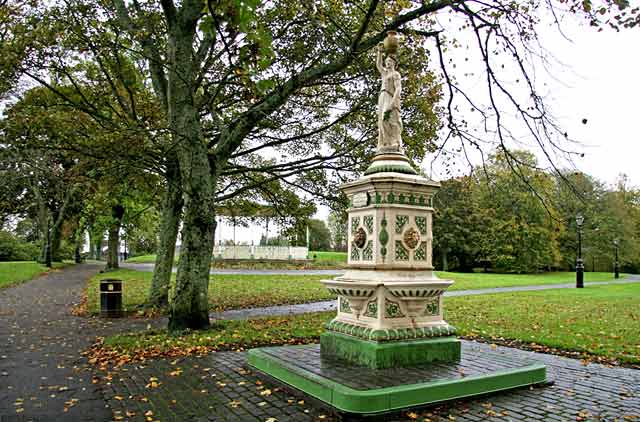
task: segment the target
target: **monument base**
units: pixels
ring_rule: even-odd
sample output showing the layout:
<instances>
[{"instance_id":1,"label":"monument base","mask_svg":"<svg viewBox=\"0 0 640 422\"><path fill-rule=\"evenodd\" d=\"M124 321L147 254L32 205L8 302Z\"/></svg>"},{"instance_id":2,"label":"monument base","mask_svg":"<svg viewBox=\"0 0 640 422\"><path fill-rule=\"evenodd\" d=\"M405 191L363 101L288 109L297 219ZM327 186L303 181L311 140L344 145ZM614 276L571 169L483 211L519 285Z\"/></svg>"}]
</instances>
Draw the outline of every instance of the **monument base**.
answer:
<instances>
[{"instance_id":1,"label":"monument base","mask_svg":"<svg viewBox=\"0 0 640 422\"><path fill-rule=\"evenodd\" d=\"M304 394L323 402L340 412L359 414L375 414L490 393L549 382L545 365L530 358L518 357L492 349L485 345L463 342L461 359L456 362L436 362L404 368L374 369L354 365L346 361L320 356L320 345L288 346L253 349L248 352L248 362L250 366Z\"/></svg>"},{"instance_id":2,"label":"monument base","mask_svg":"<svg viewBox=\"0 0 640 422\"><path fill-rule=\"evenodd\" d=\"M321 334L321 353L323 357L343 359L348 362L374 369L380 369L411 366L431 362L450 362L459 361L461 354L460 341L454 337L444 337L429 339L421 339L402 341L380 342L363 340L355 337L329 331Z\"/></svg>"}]
</instances>

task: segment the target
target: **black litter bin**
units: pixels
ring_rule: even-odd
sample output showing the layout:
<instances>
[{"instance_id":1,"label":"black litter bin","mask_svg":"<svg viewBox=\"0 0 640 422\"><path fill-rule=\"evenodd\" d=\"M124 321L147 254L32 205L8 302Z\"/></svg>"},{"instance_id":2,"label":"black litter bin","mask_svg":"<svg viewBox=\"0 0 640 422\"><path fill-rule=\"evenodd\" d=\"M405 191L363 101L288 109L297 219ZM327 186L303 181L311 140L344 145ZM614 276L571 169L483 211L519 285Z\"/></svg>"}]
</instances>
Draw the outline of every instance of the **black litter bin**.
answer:
<instances>
[{"instance_id":1,"label":"black litter bin","mask_svg":"<svg viewBox=\"0 0 640 422\"><path fill-rule=\"evenodd\" d=\"M123 316L122 299L122 280L116 279L104 279L100 281L100 298L101 308L100 313L101 317L115 318Z\"/></svg>"}]
</instances>

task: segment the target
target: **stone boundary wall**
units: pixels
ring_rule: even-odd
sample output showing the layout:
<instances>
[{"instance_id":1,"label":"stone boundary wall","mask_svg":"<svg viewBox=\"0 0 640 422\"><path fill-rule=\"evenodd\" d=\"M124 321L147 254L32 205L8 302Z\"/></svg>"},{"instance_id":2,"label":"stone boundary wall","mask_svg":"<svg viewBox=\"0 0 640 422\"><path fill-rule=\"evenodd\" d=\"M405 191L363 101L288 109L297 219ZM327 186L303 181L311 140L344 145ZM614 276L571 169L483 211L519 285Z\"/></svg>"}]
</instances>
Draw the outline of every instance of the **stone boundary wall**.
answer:
<instances>
[{"instance_id":1,"label":"stone boundary wall","mask_svg":"<svg viewBox=\"0 0 640 422\"><path fill-rule=\"evenodd\" d=\"M260 246L250 245L228 246L219 245L214 247L214 259L231 260L239 259L244 260L249 260L253 259L260 260L306 260L308 255L308 247L278 246Z\"/></svg>"}]
</instances>

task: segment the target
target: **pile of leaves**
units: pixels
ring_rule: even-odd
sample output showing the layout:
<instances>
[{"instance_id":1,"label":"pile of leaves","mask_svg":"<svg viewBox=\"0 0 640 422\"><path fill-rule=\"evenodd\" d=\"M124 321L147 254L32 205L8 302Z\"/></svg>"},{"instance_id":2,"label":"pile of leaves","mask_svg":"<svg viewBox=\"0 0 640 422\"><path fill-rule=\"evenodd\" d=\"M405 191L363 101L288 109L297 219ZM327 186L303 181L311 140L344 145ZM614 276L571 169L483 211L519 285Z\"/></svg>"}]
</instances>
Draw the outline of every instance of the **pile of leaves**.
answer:
<instances>
[{"instance_id":1,"label":"pile of leaves","mask_svg":"<svg viewBox=\"0 0 640 422\"><path fill-rule=\"evenodd\" d=\"M307 314L296 317L282 317L260 318L242 321L219 321L211 329L203 331L187 331L177 334L171 334L164 330L148 330L143 332L118 335L99 339L83 354L91 364L96 365L103 370L116 369L131 362L143 362L154 359L163 358L173 359L177 357L194 355L201 356L218 351L242 351L250 348L266 346L306 344L318 341L320 335L324 330L324 323L334 316L332 312Z\"/></svg>"}]
</instances>

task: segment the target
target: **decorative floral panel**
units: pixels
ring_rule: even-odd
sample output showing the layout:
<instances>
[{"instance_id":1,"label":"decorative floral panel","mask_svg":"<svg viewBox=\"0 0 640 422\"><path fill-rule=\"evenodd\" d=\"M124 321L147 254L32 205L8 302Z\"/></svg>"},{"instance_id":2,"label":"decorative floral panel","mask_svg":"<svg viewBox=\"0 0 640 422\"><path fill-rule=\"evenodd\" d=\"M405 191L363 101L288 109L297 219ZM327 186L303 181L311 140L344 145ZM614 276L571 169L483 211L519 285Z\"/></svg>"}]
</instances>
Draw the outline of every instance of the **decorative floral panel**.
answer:
<instances>
[{"instance_id":1,"label":"decorative floral panel","mask_svg":"<svg viewBox=\"0 0 640 422\"><path fill-rule=\"evenodd\" d=\"M422 216L416 216L415 219L416 226L417 226L420 232L420 234L425 235L427 234L427 221L426 217Z\"/></svg>"},{"instance_id":2,"label":"decorative floral panel","mask_svg":"<svg viewBox=\"0 0 640 422\"><path fill-rule=\"evenodd\" d=\"M398 261L408 261L409 259L409 254L406 248L403 246L402 241L396 239L395 244L395 260Z\"/></svg>"},{"instance_id":3,"label":"decorative floral panel","mask_svg":"<svg viewBox=\"0 0 640 422\"><path fill-rule=\"evenodd\" d=\"M360 252L358 246L354 243L356 242L352 242L351 247L350 259L353 261L357 261L360 260Z\"/></svg>"},{"instance_id":4,"label":"decorative floral panel","mask_svg":"<svg viewBox=\"0 0 640 422\"><path fill-rule=\"evenodd\" d=\"M439 297L432 297L426 304L424 313L422 314L425 316L435 316L439 315L440 312L439 307Z\"/></svg>"},{"instance_id":5,"label":"decorative floral panel","mask_svg":"<svg viewBox=\"0 0 640 422\"><path fill-rule=\"evenodd\" d=\"M352 313L350 306L349 300L343 297L339 297L339 301L340 311L344 313Z\"/></svg>"},{"instance_id":6,"label":"decorative floral panel","mask_svg":"<svg viewBox=\"0 0 640 422\"><path fill-rule=\"evenodd\" d=\"M396 219L395 232L398 234L402 233L403 227L408 223L409 219L410 218L406 215L396 215Z\"/></svg>"},{"instance_id":7,"label":"decorative floral panel","mask_svg":"<svg viewBox=\"0 0 640 422\"><path fill-rule=\"evenodd\" d=\"M392 301L388 299L385 299L385 316L388 318L400 318L405 317L405 316L401 310L399 303Z\"/></svg>"},{"instance_id":8,"label":"decorative floral panel","mask_svg":"<svg viewBox=\"0 0 640 422\"><path fill-rule=\"evenodd\" d=\"M414 260L417 261L426 261L427 255L427 242L423 241L424 242L421 242L419 247L415 250L414 255Z\"/></svg>"},{"instance_id":9,"label":"decorative floral panel","mask_svg":"<svg viewBox=\"0 0 640 422\"><path fill-rule=\"evenodd\" d=\"M373 217L372 215L368 215L363 217L363 225L366 227L368 234L373 234Z\"/></svg>"},{"instance_id":10,"label":"decorative floral panel","mask_svg":"<svg viewBox=\"0 0 640 422\"><path fill-rule=\"evenodd\" d=\"M366 317L377 318L378 316L378 308L377 299L371 301L367 303L366 308L364 315Z\"/></svg>"},{"instance_id":11,"label":"decorative floral panel","mask_svg":"<svg viewBox=\"0 0 640 422\"><path fill-rule=\"evenodd\" d=\"M352 217L351 220L351 233L354 234L357 230L360 224L360 217Z\"/></svg>"},{"instance_id":12,"label":"decorative floral panel","mask_svg":"<svg viewBox=\"0 0 640 422\"><path fill-rule=\"evenodd\" d=\"M365 261L372 261L373 259L373 244L372 240L369 240L366 247L363 249L362 254L362 260Z\"/></svg>"}]
</instances>

